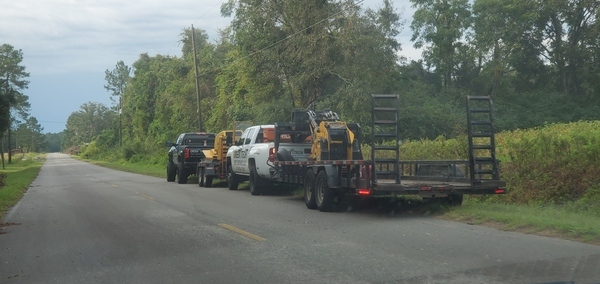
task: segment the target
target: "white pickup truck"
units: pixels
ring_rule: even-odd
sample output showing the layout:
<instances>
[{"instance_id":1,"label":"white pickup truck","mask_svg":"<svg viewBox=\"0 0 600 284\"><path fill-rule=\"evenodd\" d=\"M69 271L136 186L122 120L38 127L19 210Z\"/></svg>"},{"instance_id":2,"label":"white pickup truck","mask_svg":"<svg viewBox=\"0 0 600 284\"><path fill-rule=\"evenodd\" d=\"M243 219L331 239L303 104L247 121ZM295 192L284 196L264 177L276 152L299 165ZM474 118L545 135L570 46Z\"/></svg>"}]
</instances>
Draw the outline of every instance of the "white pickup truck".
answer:
<instances>
[{"instance_id":1,"label":"white pickup truck","mask_svg":"<svg viewBox=\"0 0 600 284\"><path fill-rule=\"evenodd\" d=\"M279 173L280 169L273 164L274 161L307 161L310 155L312 143L309 136L297 137L292 137L287 134L283 134L275 140L275 125L257 125L248 128L243 132L239 140L227 150L227 181L229 190L236 190L240 182L249 180L249 188L252 195L258 195L262 193L274 183L281 180Z\"/></svg>"}]
</instances>

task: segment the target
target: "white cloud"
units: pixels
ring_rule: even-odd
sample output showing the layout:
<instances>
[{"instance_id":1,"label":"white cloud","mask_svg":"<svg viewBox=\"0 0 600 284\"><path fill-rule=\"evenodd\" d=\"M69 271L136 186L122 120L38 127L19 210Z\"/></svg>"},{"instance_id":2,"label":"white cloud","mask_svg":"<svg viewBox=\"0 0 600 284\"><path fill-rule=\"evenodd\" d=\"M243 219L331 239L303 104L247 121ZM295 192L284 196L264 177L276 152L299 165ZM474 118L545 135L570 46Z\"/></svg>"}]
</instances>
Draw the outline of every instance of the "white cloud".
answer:
<instances>
[{"instance_id":1,"label":"white cloud","mask_svg":"<svg viewBox=\"0 0 600 284\"><path fill-rule=\"evenodd\" d=\"M39 74L52 74L59 72L103 70L105 66L111 66L119 60L123 60L130 64L142 53L179 54L178 40L182 29L190 26L192 22L197 22L196 27L206 30L213 40L217 35L217 30L228 25L229 20L219 16L220 0L208 1L178 0L165 1L149 0L126 1L104 0L89 1L85 0L56 0L52 1L34 0L20 0L1 4L0 18L11 25L0 25L0 37L4 43L8 43L19 49L23 49L28 69ZM207 15L205 6L215 7Z\"/></svg>"}]
</instances>

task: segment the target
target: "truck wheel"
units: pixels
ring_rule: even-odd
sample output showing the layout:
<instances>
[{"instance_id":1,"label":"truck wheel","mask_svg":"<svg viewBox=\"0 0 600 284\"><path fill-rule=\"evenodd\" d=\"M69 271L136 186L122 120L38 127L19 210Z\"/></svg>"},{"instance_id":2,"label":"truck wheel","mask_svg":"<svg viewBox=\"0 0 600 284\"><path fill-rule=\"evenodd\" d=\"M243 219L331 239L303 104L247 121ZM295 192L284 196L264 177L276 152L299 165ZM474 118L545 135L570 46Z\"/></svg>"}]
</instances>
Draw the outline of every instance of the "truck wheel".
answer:
<instances>
[{"instance_id":1,"label":"truck wheel","mask_svg":"<svg viewBox=\"0 0 600 284\"><path fill-rule=\"evenodd\" d=\"M334 194L333 190L328 187L327 179L327 175L325 170L321 170L318 174L316 178L316 185L314 189L315 195L315 202L317 207L320 211L325 212L331 211L331 208L333 204Z\"/></svg>"},{"instance_id":2,"label":"truck wheel","mask_svg":"<svg viewBox=\"0 0 600 284\"><path fill-rule=\"evenodd\" d=\"M315 199L315 194L314 190L315 186L315 175L313 170L308 170L306 173L304 181L304 198L305 204L308 209L316 209L317 207Z\"/></svg>"},{"instance_id":3,"label":"truck wheel","mask_svg":"<svg viewBox=\"0 0 600 284\"><path fill-rule=\"evenodd\" d=\"M186 184L188 179L188 177L184 166L182 165L184 164L179 164L177 172L178 177L177 180L178 184Z\"/></svg>"},{"instance_id":4,"label":"truck wheel","mask_svg":"<svg viewBox=\"0 0 600 284\"><path fill-rule=\"evenodd\" d=\"M170 182L174 182L176 178L176 165L170 162L168 163L166 168L167 172L167 181Z\"/></svg>"},{"instance_id":5,"label":"truck wheel","mask_svg":"<svg viewBox=\"0 0 600 284\"><path fill-rule=\"evenodd\" d=\"M237 190L239 182L239 177L234 173L233 173L231 165L229 165L228 168L227 177L227 181L228 189L231 190Z\"/></svg>"},{"instance_id":6,"label":"truck wheel","mask_svg":"<svg viewBox=\"0 0 600 284\"><path fill-rule=\"evenodd\" d=\"M258 195L262 194L265 183L262 179L257 173L255 168L251 166L250 170L249 181L249 189L251 194L254 195Z\"/></svg>"}]
</instances>

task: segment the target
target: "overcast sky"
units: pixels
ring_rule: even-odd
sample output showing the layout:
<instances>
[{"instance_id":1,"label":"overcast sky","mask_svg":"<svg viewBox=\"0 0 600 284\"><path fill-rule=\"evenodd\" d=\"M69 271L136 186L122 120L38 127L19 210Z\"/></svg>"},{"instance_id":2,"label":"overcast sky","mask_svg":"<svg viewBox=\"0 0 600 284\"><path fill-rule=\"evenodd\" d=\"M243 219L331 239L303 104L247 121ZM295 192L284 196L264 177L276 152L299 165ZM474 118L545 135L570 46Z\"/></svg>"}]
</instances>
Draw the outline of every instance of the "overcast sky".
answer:
<instances>
[{"instance_id":1,"label":"overcast sky","mask_svg":"<svg viewBox=\"0 0 600 284\"><path fill-rule=\"evenodd\" d=\"M29 88L24 91L31 104L31 115L37 118L46 133L57 133L64 130L68 116L79 109L84 102L98 102L111 106L110 95L104 88L105 80L105 70L114 70L117 61L122 60L130 67L142 53L181 56L181 47L178 42L183 28L195 27L206 31L211 42L217 41L218 30L228 26L231 20L220 16L220 6L223 0L76 0L0 0L0 45L5 43L23 51L24 59L22 63L30 74ZM402 45L401 55L411 59L418 59L421 52L414 49L410 40L411 32L409 28L413 10L408 0L394 0L393 4L406 22L402 33L398 39ZM364 0L363 6L375 9L382 5L380 0Z\"/></svg>"}]
</instances>

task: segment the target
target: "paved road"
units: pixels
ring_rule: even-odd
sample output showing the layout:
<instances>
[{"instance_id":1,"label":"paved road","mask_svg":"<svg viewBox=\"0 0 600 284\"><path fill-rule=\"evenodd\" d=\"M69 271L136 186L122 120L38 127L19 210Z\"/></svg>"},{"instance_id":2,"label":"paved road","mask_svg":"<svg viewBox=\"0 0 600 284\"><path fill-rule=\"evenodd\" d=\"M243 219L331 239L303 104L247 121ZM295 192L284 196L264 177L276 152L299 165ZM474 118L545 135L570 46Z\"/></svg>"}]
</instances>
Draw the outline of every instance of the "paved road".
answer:
<instances>
[{"instance_id":1,"label":"paved road","mask_svg":"<svg viewBox=\"0 0 600 284\"><path fill-rule=\"evenodd\" d=\"M107 169L75 160L60 154L49 154L46 163L20 203L7 213L5 221L20 224L5 227L6 234L0 235L0 283L534 283L564 281L580 283L600 282L600 247L551 238L499 231L494 229L447 221L425 216L391 215L370 211L325 213L306 209L301 200L288 196L251 196L246 190L230 191L225 188L200 188L195 184L180 185L156 178Z\"/></svg>"}]
</instances>

